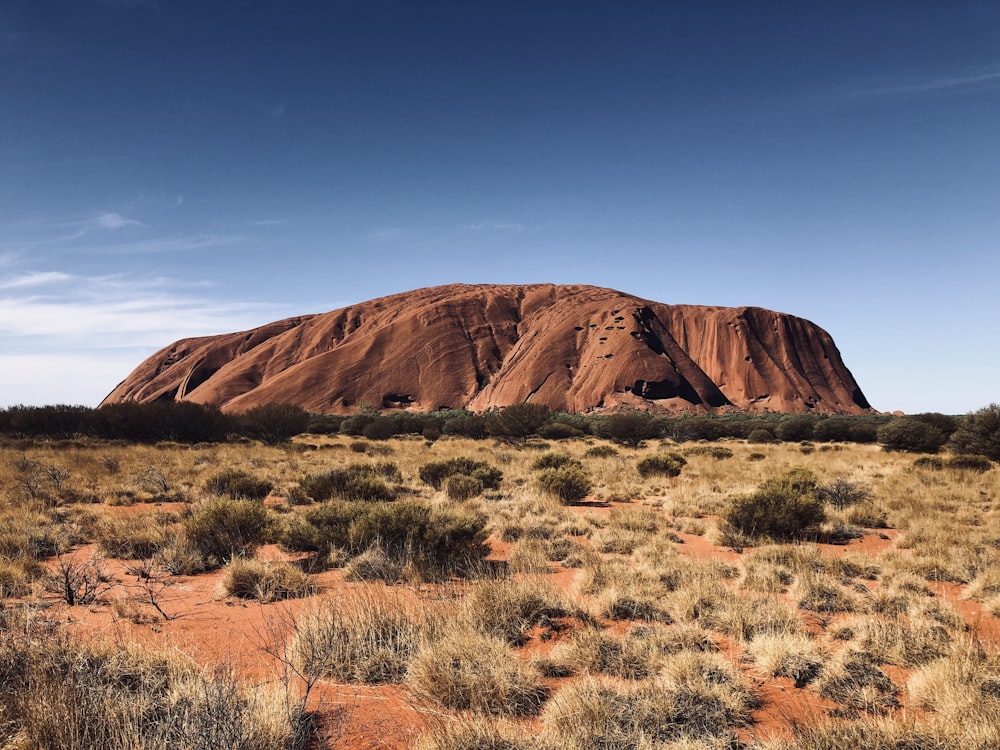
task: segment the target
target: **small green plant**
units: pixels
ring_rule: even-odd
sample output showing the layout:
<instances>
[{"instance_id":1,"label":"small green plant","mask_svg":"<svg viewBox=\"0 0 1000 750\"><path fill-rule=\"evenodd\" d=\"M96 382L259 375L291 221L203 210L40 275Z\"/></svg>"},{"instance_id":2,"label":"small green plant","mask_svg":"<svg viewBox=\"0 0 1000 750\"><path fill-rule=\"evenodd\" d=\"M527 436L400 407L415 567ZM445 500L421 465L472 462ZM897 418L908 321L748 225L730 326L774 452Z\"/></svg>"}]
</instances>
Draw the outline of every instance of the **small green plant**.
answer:
<instances>
[{"instance_id":1,"label":"small green plant","mask_svg":"<svg viewBox=\"0 0 1000 750\"><path fill-rule=\"evenodd\" d=\"M546 453L533 461L530 468L534 471L572 466L582 469L583 465L580 461L567 454L555 453Z\"/></svg>"},{"instance_id":2,"label":"small green plant","mask_svg":"<svg viewBox=\"0 0 1000 750\"><path fill-rule=\"evenodd\" d=\"M655 476L675 477L680 475L682 468L688 463L684 457L675 452L645 457L637 463L637 469L640 475L644 478Z\"/></svg>"},{"instance_id":3,"label":"small green plant","mask_svg":"<svg viewBox=\"0 0 1000 750\"><path fill-rule=\"evenodd\" d=\"M971 471L977 473L984 473L992 469L993 463L990 459L980 455L970 454L958 454L948 458L946 462L946 468Z\"/></svg>"},{"instance_id":4,"label":"small green plant","mask_svg":"<svg viewBox=\"0 0 1000 750\"><path fill-rule=\"evenodd\" d=\"M484 489L498 490L503 477L502 471L491 466L485 462L465 457L458 457L450 459L428 463L421 467L418 474L421 481L432 486L436 490L441 490L447 478L456 475L462 475L474 477L480 481Z\"/></svg>"},{"instance_id":5,"label":"small green plant","mask_svg":"<svg viewBox=\"0 0 1000 750\"><path fill-rule=\"evenodd\" d=\"M980 455L995 461L1000 461L1000 405L994 403L962 418L956 431L950 437L950 447L958 453Z\"/></svg>"},{"instance_id":6,"label":"small green plant","mask_svg":"<svg viewBox=\"0 0 1000 750\"><path fill-rule=\"evenodd\" d=\"M700 445L686 449L683 453L687 456L708 456L717 460L732 458L734 454L732 450L724 446L708 445Z\"/></svg>"},{"instance_id":7,"label":"small green plant","mask_svg":"<svg viewBox=\"0 0 1000 750\"><path fill-rule=\"evenodd\" d=\"M227 469L211 477L206 484L206 490L216 495L225 495L237 500L262 500L268 496L273 488L273 483L259 478L245 471L232 469Z\"/></svg>"},{"instance_id":8,"label":"small green plant","mask_svg":"<svg viewBox=\"0 0 1000 750\"><path fill-rule=\"evenodd\" d=\"M556 497L562 504L572 504L582 501L590 492L592 488L592 483L589 477L581 469L574 466L564 466L560 468L546 469L540 472L537 479L538 485L543 491Z\"/></svg>"},{"instance_id":9,"label":"small green plant","mask_svg":"<svg viewBox=\"0 0 1000 750\"><path fill-rule=\"evenodd\" d=\"M609 445L599 445L588 448L583 455L588 458L610 458L620 455L618 451L613 447Z\"/></svg>"},{"instance_id":10,"label":"small green plant","mask_svg":"<svg viewBox=\"0 0 1000 750\"><path fill-rule=\"evenodd\" d=\"M461 501L467 500L480 495L483 491L483 483L479 478L462 474L457 474L447 478L444 486L446 495L450 500Z\"/></svg>"},{"instance_id":11,"label":"small green plant","mask_svg":"<svg viewBox=\"0 0 1000 750\"><path fill-rule=\"evenodd\" d=\"M272 525L272 513L259 502L221 499L206 504L197 509L184 523L185 537L201 554L208 561L221 565L236 557L251 555L264 540Z\"/></svg>"},{"instance_id":12,"label":"small green plant","mask_svg":"<svg viewBox=\"0 0 1000 750\"><path fill-rule=\"evenodd\" d=\"M754 493L733 498L722 515L725 523L741 533L753 536L767 536L780 540L800 539L815 533L825 518L823 504L817 495L817 485L814 475L807 470L796 469L766 482Z\"/></svg>"},{"instance_id":13,"label":"small green plant","mask_svg":"<svg viewBox=\"0 0 1000 750\"><path fill-rule=\"evenodd\" d=\"M398 491L387 484L385 480L401 482L401 475L397 467L389 461L378 464L353 464L347 467L305 477L300 484L305 495L321 502L334 498L352 501L387 502L395 499Z\"/></svg>"}]
</instances>

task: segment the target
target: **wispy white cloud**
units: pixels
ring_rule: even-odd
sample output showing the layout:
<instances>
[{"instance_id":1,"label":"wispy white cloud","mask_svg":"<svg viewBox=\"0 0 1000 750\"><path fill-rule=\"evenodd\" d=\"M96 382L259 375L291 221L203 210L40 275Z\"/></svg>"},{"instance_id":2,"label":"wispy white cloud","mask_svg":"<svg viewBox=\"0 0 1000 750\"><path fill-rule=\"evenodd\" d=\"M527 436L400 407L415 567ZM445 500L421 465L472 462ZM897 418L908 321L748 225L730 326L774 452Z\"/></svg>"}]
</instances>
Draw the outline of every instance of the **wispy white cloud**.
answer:
<instances>
[{"instance_id":1,"label":"wispy white cloud","mask_svg":"<svg viewBox=\"0 0 1000 750\"><path fill-rule=\"evenodd\" d=\"M899 96L955 92L960 93L964 91L972 92L984 89L1000 87L1000 66L975 72L955 75L941 75L896 82L852 92L851 96L862 97Z\"/></svg>"},{"instance_id":2,"label":"wispy white cloud","mask_svg":"<svg viewBox=\"0 0 1000 750\"><path fill-rule=\"evenodd\" d=\"M9 277L5 279L0 279L0 290L19 289L42 286L69 281L73 278L70 274L59 272L28 272L26 273Z\"/></svg>"},{"instance_id":3,"label":"wispy white cloud","mask_svg":"<svg viewBox=\"0 0 1000 750\"><path fill-rule=\"evenodd\" d=\"M137 220L127 218L116 212L107 212L99 215L91 222L99 227L104 229L115 230L130 226L144 226L143 223Z\"/></svg>"},{"instance_id":4,"label":"wispy white cloud","mask_svg":"<svg viewBox=\"0 0 1000 750\"><path fill-rule=\"evenodd\" d=\"M235 243L240 241L244 238L238 236L207 233L199 233L190 235L152 238L127 242L92 244L77 249L81 252L110 254L108 255L137 255L163 253L183 252L206 249Z\"/></svg>"},{"instance_id":5,"label":"wispy white cloud","mask_svg":"<svg viewBox=\"0 0 1000 750\"><path fill-rule=\"evenodd\" d=\"M263 220L257 220L249 222L249 226L258 227L265 227L285 225L290 221L287 219L265 219Z\"/></svg>"},{"instance_id":6,"label":"wispy white cloud","mask_svg":"<svg viewBox=\"0 0 1000 750\"><path fill-rule=\"evenodd\" d=\"M244 330L295 312L283 306L232 300L220 300L205 292L205 282L188 283L165 277L141 277L132 275L86 276L52 271L25 273L1 282L0 316L0 399L9 403L97 403L146 356L180 338Z\"/></svg>"}]
</instances>

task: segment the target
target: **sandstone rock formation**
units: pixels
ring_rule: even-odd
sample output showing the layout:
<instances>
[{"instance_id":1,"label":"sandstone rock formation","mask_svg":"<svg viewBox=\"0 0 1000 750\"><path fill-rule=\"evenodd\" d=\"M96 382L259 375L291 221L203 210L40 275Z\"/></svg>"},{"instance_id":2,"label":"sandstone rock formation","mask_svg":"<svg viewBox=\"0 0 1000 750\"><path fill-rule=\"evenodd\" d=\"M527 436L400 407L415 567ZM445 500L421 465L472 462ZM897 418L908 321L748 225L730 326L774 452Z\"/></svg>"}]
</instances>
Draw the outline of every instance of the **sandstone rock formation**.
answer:
<instances>
[{"instance_id":1,"label":"sandstone rock formation","mask_svg":"<svg viewBox=\"0 0 1000 750\"><path fill-rule=\"evenodd\" d=\"M433 410L444 407L482 410L524 402L541 403L558 410L581 412L602 408L635 408L664 413L704 413L731 410L854 414L870 408L829 334L806 320L754 307L733 308L660 304L602 287L543 285L454 285L428 288L381 298L322 314L287 319L244 332L181 340L151 356L110 393L104 403L171 399L220 404L225 411L239 412L267 402L295 403L314 413L354 413L361 403L380 408Z\"/></svg>"}]
</instances>

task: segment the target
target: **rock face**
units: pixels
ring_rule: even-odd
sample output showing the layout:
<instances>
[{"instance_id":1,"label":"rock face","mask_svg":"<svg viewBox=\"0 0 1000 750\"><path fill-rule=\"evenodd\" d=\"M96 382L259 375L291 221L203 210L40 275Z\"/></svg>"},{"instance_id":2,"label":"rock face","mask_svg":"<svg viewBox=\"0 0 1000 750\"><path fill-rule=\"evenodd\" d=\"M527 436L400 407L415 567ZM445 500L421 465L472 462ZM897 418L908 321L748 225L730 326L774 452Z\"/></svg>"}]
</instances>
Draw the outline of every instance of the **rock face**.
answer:
<instances>
[{"instance_id":1,"label":"rock face","mask_svg":"<svg viewBox=\"0 0 1000 750\"><path fill-rule=\"evenodd\" d=\"M543 285L454 285L428 288L377 299L323 314L287 319L244 332L181 340L151 356L106 397L104 403L168 399L217 404L236 413L268 402L295 403L314 413L354 413L359 405L427 411L442 408L464 408L477 411L524 402L541 403L558 410L583 412L599 408L634 408L663 413L702 413L727 411L855 414L871 409L828 333L806 320L754 307L733 308L660 304L603 287Z\"/></svg>"}]
</instances>

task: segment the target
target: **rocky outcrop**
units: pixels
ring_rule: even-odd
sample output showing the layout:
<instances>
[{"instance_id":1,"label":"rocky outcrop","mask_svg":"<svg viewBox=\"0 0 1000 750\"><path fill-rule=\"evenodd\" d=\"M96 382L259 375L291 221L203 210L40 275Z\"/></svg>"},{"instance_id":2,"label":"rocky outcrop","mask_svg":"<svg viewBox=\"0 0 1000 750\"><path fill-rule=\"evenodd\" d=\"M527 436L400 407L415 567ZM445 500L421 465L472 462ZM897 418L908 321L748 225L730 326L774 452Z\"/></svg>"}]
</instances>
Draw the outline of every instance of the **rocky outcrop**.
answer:
<instances>
[{"instance_id":1,"label":"rocky outcrop","mask_svg":"<svg viewBox=\"0 0 1000 750\"><path fill-rule=\"evenodd\" d=\"M802 318L752 307L734 308L662 304L601 287L542 285L454 285L428 288L368 301L328 313L287 319L248 331L178 341L148 358L107 396L104 403L174 399L218 404L228 411L242 411L267 402L294 403L316 413L354 413L362 403L381 408L432 410L444 407L480 411L522 402L542 403L554 409L580 413L601 408L635 408L664 413L729 411L854 414L870 407L827 332Z\"/></svg>"}]
</instances>

